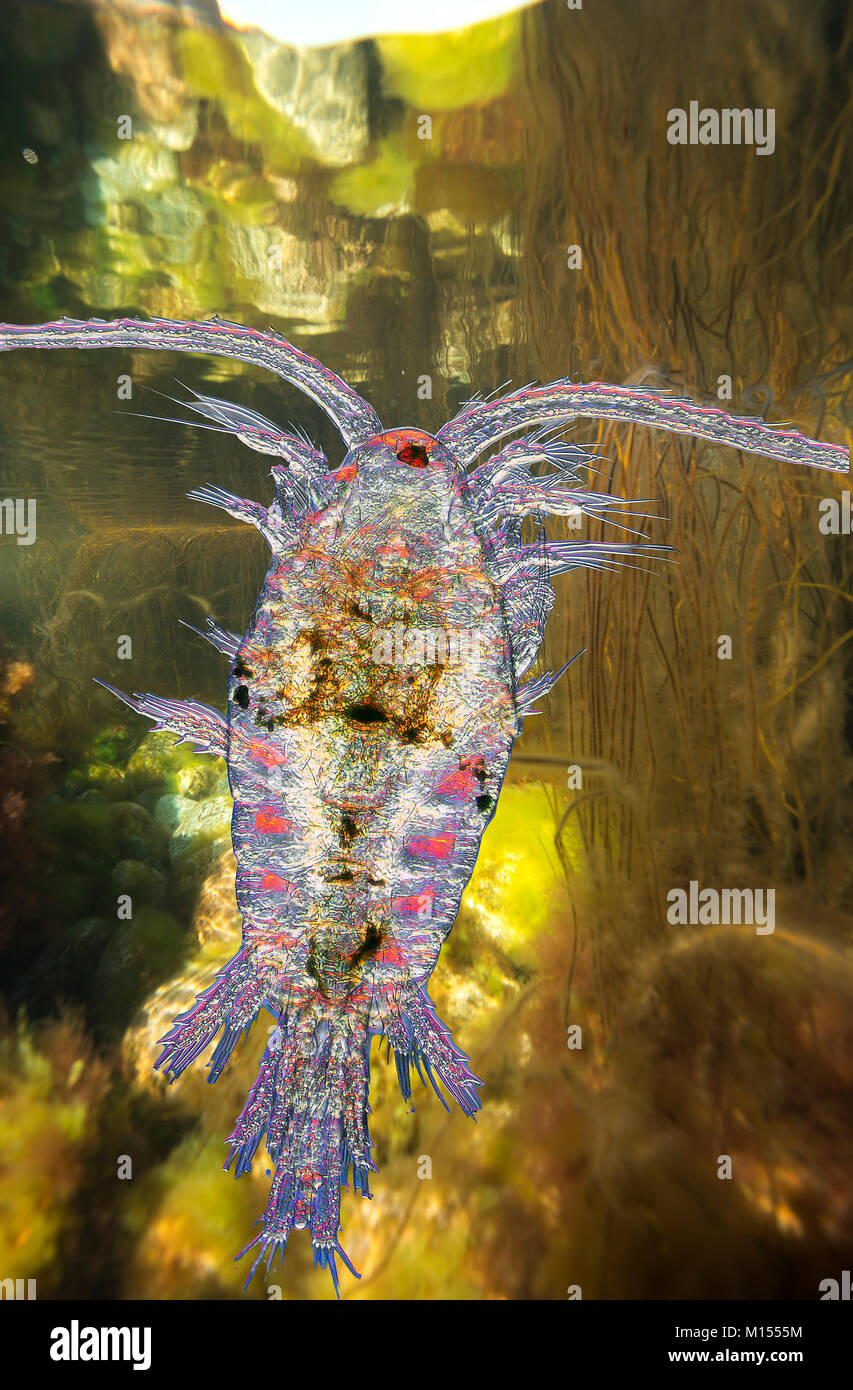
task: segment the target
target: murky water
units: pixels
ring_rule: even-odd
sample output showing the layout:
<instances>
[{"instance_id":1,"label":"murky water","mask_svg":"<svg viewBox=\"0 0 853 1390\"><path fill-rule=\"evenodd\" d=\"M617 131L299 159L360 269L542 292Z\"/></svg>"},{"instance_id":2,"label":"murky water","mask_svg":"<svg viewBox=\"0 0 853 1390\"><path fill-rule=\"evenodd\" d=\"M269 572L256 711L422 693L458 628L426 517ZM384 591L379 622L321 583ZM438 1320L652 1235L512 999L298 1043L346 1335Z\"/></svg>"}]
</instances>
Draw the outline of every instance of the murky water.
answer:
<instances>
[{"instance_id":1,"label":"murky water","mask_svg":"<svg viewBox=\"0 0 853 1390\"><path fill-rule=\"evenodd\" d=\"M477 1129L422 1096L412 1117L395 1095L393 1068L375 1067L374 1128L382 1182L374 1203L344 1202L346 1245L366 1274L354 1297L562 1298L573 1283L588 1297L813 1297L818 1278L850 1261L851 861L851 545L817 526L823 499L843 502L846 480L625 428L579 424L575 435L599 446L603 489L652 500L647 535L678 547L677 563L645 573L561 577L543 656L551 667L588 648L518 744L505 799L433 982L436 1002L487 1084ZM278 331L356 385L386 421L434 431L471 394L556 376L665 386L850 445L850 116L841 64L843 9L744 3L729 20L667 0L568 9L555 0L455 36L377 39L314 51L227 29L188 8L9 4L3 18L0 320L28 324L60 315L222 317ZM232 438L194 427L180 403L194 388L300 426L336 460L344 449L317 406L266 373L219 360L156 353L68 352L0 355L1 497L36 500L35 544L0 537L2 910L0 931L7 1024L0 1104L35 1177L4 1170L0 1275L38 1277L45 1297L237 1297L242 1279L230 1262L266 1201L263 1173L236 1184L219 1171L220 1148L254 1074L260 1040L214 1089L189 1075L165 1097L150 1070L156 1037L231 952L238 930L220 770L150 737L91 681L223 703L222 662L178 621L244 630L264 575L266 548L256 534L185 496L205 481L266 501L267 463ZM694 101L776 108L776 149L669 145L666 112ZM775 888L776 931L667 923L667 892L689 884ZM327 1297L295 1239L281 1281L287 1296ZM132 1153L147 1177L117 1201L114 1153ZM133 926L115 922L115 897L130 884L145 908ZM734 1154L737 1183L717 1181L719 1153ZM59 1150L41 1159L48 1124Z\"/></svg>"}]
</instances>

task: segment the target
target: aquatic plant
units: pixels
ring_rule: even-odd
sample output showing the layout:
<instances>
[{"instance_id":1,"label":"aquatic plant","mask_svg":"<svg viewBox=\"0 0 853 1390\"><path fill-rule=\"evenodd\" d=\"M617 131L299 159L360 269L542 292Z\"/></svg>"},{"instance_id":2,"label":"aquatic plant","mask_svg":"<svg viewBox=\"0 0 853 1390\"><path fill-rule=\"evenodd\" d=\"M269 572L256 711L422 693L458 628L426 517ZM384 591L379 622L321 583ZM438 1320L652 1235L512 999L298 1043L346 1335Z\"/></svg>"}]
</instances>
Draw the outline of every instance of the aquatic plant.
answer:
<instances>
[{"instance_id":1,"label":"aquatic plant","mask_svg":"<svg viewBox=\"0 0 853 1390\"><path fill-rule=\"evenodd\" d=\"M47 939L55 926L53 914L44 912L36 891L39 868L49 861L52 851L50 845L33 833L29 822L33 806L47 790L49 765L56 760L52 754L33 748L20 730L21 713L31 698L35 676L34 666L28 661L9 657L0 643L0 946L13 957L20 949L22 937L38 941ZM6 954L7 972L11 967L11 958Z\"/></svg>"},{"instance_id":2,"label":"aquatic plant","mask_svg":"<svg viewBox=\"0 0 853 1390\"><path fill-rule=\"evenodd\" d=\"M0 1228L0 1257L5 1277L44 1277L45 1284L55 1287L57 1257L67 1229L69 1213L78 1189L85 1180L87 1152L97 1113L107 1089L107 1069L95 1055L78 1021L68 1017L36 1031L22 1018L14 1028L4 1022L0 1034L0 1123L5 1138L0 1167L0 1210L16 1213L15 1228L5 1221Z\"/></svg>"}]
</instances>

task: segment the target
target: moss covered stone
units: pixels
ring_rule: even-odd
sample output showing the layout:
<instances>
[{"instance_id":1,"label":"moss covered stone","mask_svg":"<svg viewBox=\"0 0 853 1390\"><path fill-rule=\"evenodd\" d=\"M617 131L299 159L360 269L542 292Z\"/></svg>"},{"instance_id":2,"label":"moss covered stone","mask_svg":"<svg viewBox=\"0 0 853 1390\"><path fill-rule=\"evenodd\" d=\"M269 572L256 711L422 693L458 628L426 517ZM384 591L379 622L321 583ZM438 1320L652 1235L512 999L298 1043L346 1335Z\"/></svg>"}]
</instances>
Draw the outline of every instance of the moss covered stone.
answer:
<instances>
[{"instance_id":1,"label":"moss covered stone","mask_svg":"<svg viewBox=\"0 0 853 1390\"><path fill-rule=\"evenodd\" d=\"M177 741L173 732L152 732L145 737L129 759L125 775L129 787L136 793L151 787L162 786L164 790L176 794L204 794L203 789L213 786L225 766L221 759L195 753L191 746Z\"/></svg>"},{"instance_id":2,"label":"moss covered stone","mask_svg":"<svg viewBox=\"0 0 853 1390\"><path fill-rule=\"evenodd\" d=\"M130 896L134 904L150 903L157 905L163 901L167 893L168 884L166 875L150 864L130 859L118 861L112 872L112 884L117 894Z\"/></svg>"},{"instance_id":3,"label":"moss covered stone","mask_svg":"<svg viewBox=\"0 0 853 1390\"><path fill-rule=\"evenodd\" d=\"M64 929L43 951L26 978L23 991L30 1014L35 1017L58 1012L64 1003L85 1004L90 998L94 974L103 951L118 925L116 920L103 917L87 917Z\"/></svg>"},{"instance_id":4,"label":"moss covered stone","mask_svg":"<svg viewBox=\"0 0 853 1390\"><path fill-rule=\"evenodd\" d=\"M103 804L87 801L76 801L71 803L53 802L40 806L33 817L34 828L44 840L63 851L82 851L95 858L99 855L106 856L110 864L123 857L138 857L138 854L124 855L127 844L154 853L162 852L165 844L165 833L161 827L155 825L150 815L138 803L126 801Z\"/></svg>"},{"instance_id":5,"label":"moss covered stone","mask_svg":"<svg viewBox=\"0 0 853 1390\"><path fill-rule=\"evenodd\" d=\"M185 954L187 941L186 934L173 916L152 906L145 906L128 921L119 924L100 960L93 984L93 1011L97 1022L106 1031L118 1030L126 1026L139 1004L156 983L178 969Z\"/></svg>"}]
</instances>

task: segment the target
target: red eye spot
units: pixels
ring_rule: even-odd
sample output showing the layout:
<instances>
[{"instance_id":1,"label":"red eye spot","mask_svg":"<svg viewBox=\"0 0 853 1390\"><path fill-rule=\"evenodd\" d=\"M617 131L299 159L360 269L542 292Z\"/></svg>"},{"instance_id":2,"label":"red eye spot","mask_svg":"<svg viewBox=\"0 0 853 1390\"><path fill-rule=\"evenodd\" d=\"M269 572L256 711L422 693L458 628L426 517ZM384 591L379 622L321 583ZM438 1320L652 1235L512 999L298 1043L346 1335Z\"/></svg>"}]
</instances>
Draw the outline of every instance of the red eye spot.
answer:
<instances>
[{"instance_id":1,"label":"red eye spot","mask_svg":"<svg viewBox=\"0 0 853 1390\"><path fill-rule=\"evenodd\" d=\"M404 446L396 455L397 459L402 462L418 468L424 468L428 466L428 456L426 451L423 446L409 443Z\"/></svg>"}]
</instances>

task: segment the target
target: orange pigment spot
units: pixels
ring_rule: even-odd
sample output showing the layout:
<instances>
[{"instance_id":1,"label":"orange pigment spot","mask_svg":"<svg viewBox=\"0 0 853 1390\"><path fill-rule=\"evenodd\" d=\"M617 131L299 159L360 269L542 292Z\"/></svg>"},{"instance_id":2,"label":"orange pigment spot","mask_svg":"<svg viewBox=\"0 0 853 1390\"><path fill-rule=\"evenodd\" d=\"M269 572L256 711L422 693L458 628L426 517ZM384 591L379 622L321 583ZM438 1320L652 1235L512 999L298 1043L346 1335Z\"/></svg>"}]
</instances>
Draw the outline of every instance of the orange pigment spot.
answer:
<instances>
[{"instance_id":1,"label":"orange pigment spot","mask_svg":"<svg viewBox=\"0 0 853 1390\"><path fill-rule=\"evenodd\" d=\"M358 469L354 462L350 464L343 466L337 470L330 473L329 477L337 481L351 481L356 475Z\"/></svg>"},{"instance_id":2,"label":"orange pigment spot","mask_svg":"<svg viewBox=\"0 0 853 1390\"><path fill-rule=\"evenodd\" d=\"M296 885L289 881L283 879L277 874L270 872L266 872L263 876L261 884L261 889L265 891L270 891L294 893L297 891Z\"/></svg>"},{"instance_id":3,"label":"orange pigment spot","mask_svg":"<svg viewBox=\"0 0 853 1390\"><path fill-rule=\"evenodd\" d=\"M375 437L368 443L381 443L393 450L396 454L408 448L417 447L422 448L428 456L433 450L436 442L433 437L421 431L410 429L401 429L385 432Z\"/></svg>"},{"instance_id":4,"label":"orange pigment spot","mask_svg":"<svg viewBox=\"0 0 853 1390\"><path fill-rule=\"evenodd\" d=\"M402 912L408 915L427 916L431 914L432 904L436 895L433 887L429 886L419 894L408 896L392 898L392 910Z\"/></svg>"},{"instance_id":5,"label":"orange pigment spot","mask_svg":"<svg viewBox=\"0 0 853 1390\"><path fill-rule=\"evenodd\" d=\"M454 848L456 841L456 837L448 832L432 837L411 840L405 847L411 853L428 855L437 858L447 858Z\"/></svg>"},{"instance_id":6,"label":"orange pigment spot","mask_svg":"<svg viewBox=\"0 0 853 1390\"><path fill-rule=\"evenodd\" d=\"M284 833L292 829L292 823L279 815L271 808L265 807L256 812L254 823L254 830L261 833Z\"/></svg>"},{"instance_id":7,"label":"orange pigment spot","mask_svg":"<svg viewBox=\"0 0 853 1390\"><path fill-rule=\"evenodd\" d=\"M446 775L435 787L435 793L452 796L459 798L474 793L478 786L478 784L470 771L460 769Z\"/></svg>"},{"instance_id":8,"label":"orange pigment spot","mask_svg":"<svg viewBox=\"0 0 853 1390\"><path fill-rule=\"evenodd\" d=\"M261 739L253 739L250 745L249 755L252 759L268 767L280 766L286 762L286 755Z\"/></svg>"}]
</instances>

